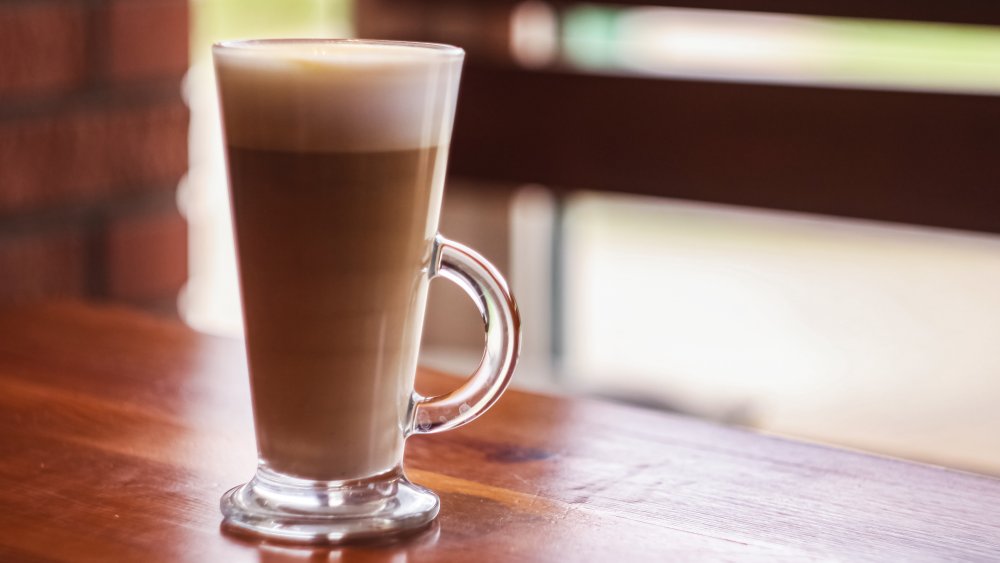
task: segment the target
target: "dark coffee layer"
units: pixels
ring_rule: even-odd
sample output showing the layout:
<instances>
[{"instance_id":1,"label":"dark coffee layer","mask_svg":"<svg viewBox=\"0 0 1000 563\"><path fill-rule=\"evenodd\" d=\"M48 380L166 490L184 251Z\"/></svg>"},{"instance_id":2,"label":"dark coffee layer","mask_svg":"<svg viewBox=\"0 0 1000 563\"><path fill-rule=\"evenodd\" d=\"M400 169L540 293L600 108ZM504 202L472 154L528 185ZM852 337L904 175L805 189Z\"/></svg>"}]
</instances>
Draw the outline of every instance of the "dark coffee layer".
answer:
<instances>
[{"instance_id":1,"label":"dark coffee layer","mask_svg":"<svg viewBox=\"0 0 1000 563\"><path fill-rule=\"evenodd\" d=\"M434 148L387 152L299 153L229 147L228 158L259 453L269 467L282 473L317 480L356 479L390 469L400 458L404 420L411 391L428 282L426 274L442 184L433 174L444 169L436 161L441 153Z\"/></svg>"}]
</instances>

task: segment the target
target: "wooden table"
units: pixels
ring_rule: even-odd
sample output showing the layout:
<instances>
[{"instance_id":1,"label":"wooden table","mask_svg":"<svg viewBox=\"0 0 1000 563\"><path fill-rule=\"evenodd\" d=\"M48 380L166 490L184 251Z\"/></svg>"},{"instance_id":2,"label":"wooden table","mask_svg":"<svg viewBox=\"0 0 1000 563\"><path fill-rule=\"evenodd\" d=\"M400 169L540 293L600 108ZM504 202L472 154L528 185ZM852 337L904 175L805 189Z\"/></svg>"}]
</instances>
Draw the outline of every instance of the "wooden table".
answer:
<instances>
[{"instance_id":1,"label":"wooden table","mask_svg":"<svg viewBox=\"0 0 1000 563\"><path fill-rule=\"evenodd\" d=\"M438 521L423 534L395 544L309 549L250 543L220 533L219 495L250 477L256 464L245 363L241 342L201 335L179 325L127 310L57 304L0 312L0 561L347 561L469 561L860 560L1000 560L1000 480L768 436L682 417L594 401L561 399L510 391L488 415L462 430L409 440L406 461L411 478L436 490L443 500ZM420 386L425 393L450 388L456 380L424 371Z\"/></svg>"}]
</instances>

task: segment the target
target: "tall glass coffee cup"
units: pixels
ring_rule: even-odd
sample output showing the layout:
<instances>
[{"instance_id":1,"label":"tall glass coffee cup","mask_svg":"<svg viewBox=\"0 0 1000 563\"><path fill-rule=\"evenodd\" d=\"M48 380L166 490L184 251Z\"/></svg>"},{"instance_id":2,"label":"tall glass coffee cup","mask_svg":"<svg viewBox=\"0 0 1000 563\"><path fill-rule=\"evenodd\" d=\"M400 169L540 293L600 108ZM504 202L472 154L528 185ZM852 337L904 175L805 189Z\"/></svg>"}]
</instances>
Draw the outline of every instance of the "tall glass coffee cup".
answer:
<instances>
[{"instance_id":1,"label":"tall glass coffee cup","mask_svg":"<svg viewBox=\"0 0 1000 563\"><path fill-rule=\"evenodd\" d=\"M463 50L445 45L355 40L264 40L217 43L214 55L223 120L259 461L253 480L226 493L221 502L227 528L282 540L320 543L397 533L422 527L436 516L440 503L433 493L408 481L402 469L404 442L409 435L447 430L472 421L496 401L509 382L519 350L519 318L516 305L500 273L477 253L438 234L438 222ZM486 325L486 347L481 365L463 385L445 396L425 398L414 392L414 379L429 281L439 276L459 284L477 304Z\"/></svg>"}]
</instances>

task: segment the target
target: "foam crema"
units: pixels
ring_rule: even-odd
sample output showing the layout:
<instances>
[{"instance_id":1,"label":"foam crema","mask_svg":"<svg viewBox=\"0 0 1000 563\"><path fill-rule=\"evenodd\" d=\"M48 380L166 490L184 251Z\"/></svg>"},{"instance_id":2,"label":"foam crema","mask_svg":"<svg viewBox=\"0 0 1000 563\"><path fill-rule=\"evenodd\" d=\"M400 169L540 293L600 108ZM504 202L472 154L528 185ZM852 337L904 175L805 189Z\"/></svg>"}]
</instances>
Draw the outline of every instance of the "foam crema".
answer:
<instances>
[{"instance_id":1,"label":"foam crema","mask_svg":"<svg viewBox=\"0 0 1000 563\"><path fill-rule=\"evenodd\" d=\"M363 152L403 150L447 145L450 138L464 52L457 47L412 43L342 40L263 40L219 43L213 50L227 144L252 149L319 152Z\"/></svg>"}]
</instances>

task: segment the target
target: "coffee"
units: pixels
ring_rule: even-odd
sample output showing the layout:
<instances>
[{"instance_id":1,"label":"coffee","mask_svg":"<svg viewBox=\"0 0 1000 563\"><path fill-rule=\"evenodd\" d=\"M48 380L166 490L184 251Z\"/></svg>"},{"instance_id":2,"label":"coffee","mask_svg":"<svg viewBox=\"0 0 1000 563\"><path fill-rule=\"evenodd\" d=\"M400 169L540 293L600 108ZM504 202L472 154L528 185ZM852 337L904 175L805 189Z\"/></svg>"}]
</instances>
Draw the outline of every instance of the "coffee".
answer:
<instances>
[{"instance_id":1,"label":"coffee","mask_svg":"<svg viewBox=\"0 0 1000 563\"><path fill-rule=\"evenodd\" d=\"M401 458L428 284L428 267L437 226L450 123L458 76L458 65L439 61L406 61L406 52L345 44L323 47L322 57L315 57L316 44L305 50L290 42L285 56L264 60L239 53L216 59L226 132L229 171L258 445L262 464L278 473L312 480L329 481L360 479L393 470ZM336 50L348 51L352 58L338 63ZM359 54L370 64L355 66Z\"/></svg>"}]
</instances>

